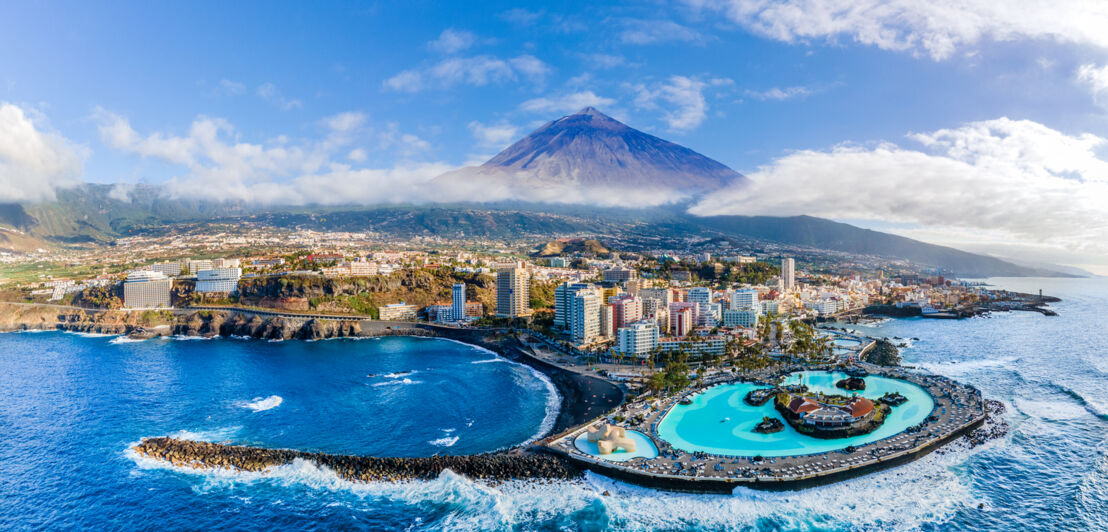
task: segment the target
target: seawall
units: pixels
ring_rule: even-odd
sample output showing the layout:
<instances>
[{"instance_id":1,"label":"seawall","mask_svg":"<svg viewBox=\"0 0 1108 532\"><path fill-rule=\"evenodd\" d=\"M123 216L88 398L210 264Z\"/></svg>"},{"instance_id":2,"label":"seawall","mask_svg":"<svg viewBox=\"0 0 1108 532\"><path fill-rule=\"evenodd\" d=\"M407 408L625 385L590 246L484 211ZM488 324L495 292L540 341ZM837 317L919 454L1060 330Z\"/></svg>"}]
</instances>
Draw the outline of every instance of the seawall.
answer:
<instances>
[{"instance_id":1,"label":"seawall","mask_svg":"<svg viewBox=\"0 0 1108 532\"><path fill-rule=\"evenodd\" d=\"M228 469L253 472L288 464L300 458L330 469L343 479L362 482L424 480L434 479L446 469L475 480L497 482L520 479L568 480L582 477L582 471L567 460L547 454L512 452L462 456L441 456L410 458L337 455L290 450L228 445L163 437L144 439L132 449L139 455L170 463L176 466L203 469Z\"/></svg>"}]
</instances>

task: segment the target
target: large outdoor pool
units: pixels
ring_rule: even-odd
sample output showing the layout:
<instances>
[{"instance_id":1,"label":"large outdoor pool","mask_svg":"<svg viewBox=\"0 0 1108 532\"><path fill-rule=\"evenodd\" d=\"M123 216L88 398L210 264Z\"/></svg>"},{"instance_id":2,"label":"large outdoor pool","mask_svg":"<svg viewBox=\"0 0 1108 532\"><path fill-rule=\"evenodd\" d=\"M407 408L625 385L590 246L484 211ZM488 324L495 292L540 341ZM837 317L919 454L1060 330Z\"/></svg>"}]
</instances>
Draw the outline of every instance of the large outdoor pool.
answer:
<instances>
[{"instance_id":1,"label":"large outdoor pool","mask_svg":"<svg viewBox=\"0 0 1108 532\"><path fill-rule=\"evenodd\" d=\"M723 384L705 390L693 398L690 405L675 405L665 416L658 426L658 435L676 448L689 452L702 452L733 456L763 456L767 457L816 454L869 443L895 435L923 421L935 406L930 395L920 387L906 381L877 376L867 376L865 390L859 394L875 400L888 392L898 392L909 400L894 408L882 426L869 434L841 439L820 439L800 434L786 423L784 431L772 434L754 433L753 428L766 416L781 419L771 401L760 407L748 406L743 400L747 393L760 386L748 383ZM848 376L838 372L801 372L790 376L784 384L806 384L811 392L822 392L826 394L851 394L834 386L835 382Z\"/></svg>"}]
</instances>

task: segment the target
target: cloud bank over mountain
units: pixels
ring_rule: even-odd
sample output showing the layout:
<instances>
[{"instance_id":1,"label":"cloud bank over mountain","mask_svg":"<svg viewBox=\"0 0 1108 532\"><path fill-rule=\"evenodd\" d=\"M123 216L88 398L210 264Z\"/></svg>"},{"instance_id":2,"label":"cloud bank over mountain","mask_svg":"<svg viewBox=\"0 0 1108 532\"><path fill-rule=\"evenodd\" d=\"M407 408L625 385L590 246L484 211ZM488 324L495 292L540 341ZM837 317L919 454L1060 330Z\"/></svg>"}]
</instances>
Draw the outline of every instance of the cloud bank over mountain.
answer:
<instances>
[{"instance_id":1,"label":"cloud bank over mountain","mask_svg":"<svg viewBox=\"0 0 1108 532\"><path fill-rule=\"evenodd\" d=\"M786 155L748 175L752 185L724 191L704 198L690 210L699 215L734 214L809 215L840 219L907 223L972 232L978 236L1056 245L1077 253L1108 254L1108 162L1099 155L1108 145L1108 139L1090 134L1068 135L1032 121L1001 118L925 133L909 134L904 143L842 144L826 150L803 150Z\"/></svg>"}]
</instances>

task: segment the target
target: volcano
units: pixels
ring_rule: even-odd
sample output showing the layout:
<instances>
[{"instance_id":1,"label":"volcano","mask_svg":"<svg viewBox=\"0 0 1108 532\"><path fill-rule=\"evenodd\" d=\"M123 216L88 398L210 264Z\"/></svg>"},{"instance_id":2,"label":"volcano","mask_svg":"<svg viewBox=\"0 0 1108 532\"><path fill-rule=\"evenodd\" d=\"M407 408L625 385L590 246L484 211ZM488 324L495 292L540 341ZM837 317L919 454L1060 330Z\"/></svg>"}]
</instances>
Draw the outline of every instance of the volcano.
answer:
<instances>
[{"instance_id":1,"label":"volcano","mask_svg":"<svg viewBox=\"0 0 1108 532\"><path fill-rule=\"evenodd\" d=\"M745 183L747 178L723 164L690 149L632 128L592 107L587 107L578 112L547 123L510 146L480 166L463 168L445 174L436 179L436 183L471 199L475 190L480 190L484 201L494 201L508 199L543 202L592 204L614 206L650 206L683 201L726 186Z\"/></svg>"}]
</instances>

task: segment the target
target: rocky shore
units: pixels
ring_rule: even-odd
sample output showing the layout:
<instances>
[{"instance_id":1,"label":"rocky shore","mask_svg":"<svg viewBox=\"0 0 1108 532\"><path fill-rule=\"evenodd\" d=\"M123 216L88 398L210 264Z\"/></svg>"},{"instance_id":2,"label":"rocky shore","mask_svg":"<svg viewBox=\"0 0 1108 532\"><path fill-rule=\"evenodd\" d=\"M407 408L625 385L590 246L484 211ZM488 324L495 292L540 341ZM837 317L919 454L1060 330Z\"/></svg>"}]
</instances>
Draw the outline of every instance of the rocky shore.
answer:
<instances>
[{"instance_id":1,"label":"rocky shore","mask_svg":"<svg viewBox=\"0 0 1108 532\"><path fill-rule=\"evenodd\" d=\"M361 482L396 482L434 479L447 469L471 479L493 483L520 479L565 480L580 478L583 472L568 460L551 454L512 452L462 456L439 456L412 458L351 456L220 444L163 437L145 439L132 449L139 455L170 463L175 466L202 469L228 469L253 472L259 472L269 468L288 464L298 459L309 461L333 471L343 479Z\"/></svg>"},{"instance_id":2,"label":"rocky shore","mask_svg":"<svg viewBox=\"0 0 1108 532\"><path fill-rule=\"evenodd\" d=\"M264 317L254 314L232 310L158 311L91 310L28 305L0 304L0 331L37 330L53 330L112 335L124 335L140 339L174 335L210 337L221 336L234 336L273 340L286 340L290 339L313 340L332 338L401 334L391 329L376 330L368 334L363 331L363 320L336 320L273 316ZM421 334L406 330L403 334Z\"/></svg>"},{"instance_id":3,"label":"rocky shore","mask_svg":"<svg viewBox=\"0 0 1108 532\"><path fill-rule=\"evenodd\" d=\"M976 447L994 439L1002 438L1008 434L1009 426L1003 417L1006 411L1005 405L1001 402L996 400L987 399L984 401L985 419L983 424L972 432L966 434L964 438L971 448Z\"/></svg>"}]
</instances>

